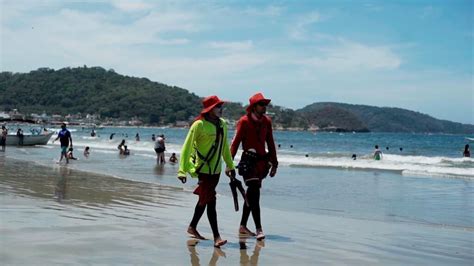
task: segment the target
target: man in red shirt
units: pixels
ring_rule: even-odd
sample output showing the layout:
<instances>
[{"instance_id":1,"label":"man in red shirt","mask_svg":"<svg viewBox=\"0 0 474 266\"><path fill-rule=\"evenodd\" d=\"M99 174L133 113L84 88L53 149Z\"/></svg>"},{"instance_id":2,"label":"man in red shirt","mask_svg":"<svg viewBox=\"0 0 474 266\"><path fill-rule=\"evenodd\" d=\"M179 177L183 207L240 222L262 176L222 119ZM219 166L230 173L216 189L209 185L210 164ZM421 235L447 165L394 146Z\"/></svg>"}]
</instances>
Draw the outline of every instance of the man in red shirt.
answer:
<instances>
[{"instance_id":1,"label":"man in red shirt","mask_svg":"<svg viewBox=\"0 0 474 266\"><path fill-rule=\"evenodd\" d=\"M246 109L247 113L239 119L236 130L235 136L231 145L231 153L234 158L242 141L243 151L256 153L255 161L250 170L244 173L243 178L247 186L247 199L250 206L244 205L239 231L240 235L256 236L258 241L265 238L261 225L260 208L259 200L262 181L269 173L271 178L276 175L278 164L273 136L271 119L265 115L267 106L271 100L264 98L263 94L257 93L249 99L249 105ZM251 211L256 228L256 234L251 231L247 228L247 222ZM265 143L268 148L268 154L265 148Z\"/></svg>"}]
</instances>

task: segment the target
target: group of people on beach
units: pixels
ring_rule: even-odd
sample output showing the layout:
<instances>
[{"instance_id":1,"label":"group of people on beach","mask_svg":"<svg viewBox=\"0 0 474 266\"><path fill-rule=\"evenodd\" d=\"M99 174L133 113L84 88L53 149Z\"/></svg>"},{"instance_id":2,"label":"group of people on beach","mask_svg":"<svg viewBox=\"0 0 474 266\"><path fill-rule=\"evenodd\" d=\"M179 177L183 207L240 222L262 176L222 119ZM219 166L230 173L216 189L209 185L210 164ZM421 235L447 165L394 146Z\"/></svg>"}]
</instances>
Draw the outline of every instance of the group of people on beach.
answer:
<instances>
[{"instance_id":1,"label":"group of people on beach","mask_svg":"<svg viewBox=\"0 0 474 266\"><path fill-rule=\"evenodd\" d=\"M267 107L271 100L264 97L260 92L249 98L249 105L246 109L246 114L239 119L234 137L230 146L227 140L227 122L222 118L224 101L213 95L205 98L202 102L203 108L192 124L182 148L178 174L178 179L183 183L187 183L187 174L198 179L198 185L194 192L199 197L195 207L192 219L187 229L188 234L197 239L206 239L197 231L197 226L201 217L206 209L214 240L214 246L219 247L227 243L227 240L221 238L218 228L216 208L216 187L219 181L223 159L226 165L225 173L230 179L231 185L239 186L240 181L236 179L236 167L233 160L241 143L243 148L241 159L238 166L239 172L248 188L244 194L245 203L243 207L240 225L238 233L244 236L252 236L260 240L266 238L261 225L260 204L260 191L263 179L268 175L272 177L276 175L278 164L273 136L271 119L265 115ZM254 232L247 228L247 223L251 213L257 230ZM268 153L265 148L266 144L268 148Z\"/></svg>"}]
</instances>

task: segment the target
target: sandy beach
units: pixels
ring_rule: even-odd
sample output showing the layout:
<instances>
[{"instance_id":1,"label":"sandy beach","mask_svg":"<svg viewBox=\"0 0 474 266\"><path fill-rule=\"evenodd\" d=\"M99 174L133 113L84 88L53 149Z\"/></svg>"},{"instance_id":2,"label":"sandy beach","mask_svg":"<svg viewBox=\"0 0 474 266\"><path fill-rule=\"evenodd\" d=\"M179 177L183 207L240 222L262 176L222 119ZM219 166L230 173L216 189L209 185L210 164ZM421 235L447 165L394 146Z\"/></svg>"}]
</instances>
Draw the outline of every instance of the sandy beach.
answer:
<instances>
[{"instance_id":1,"label":"sandy beach","mask_svg":"<svg viewBox=\"0 0 474 266\"><path fill-rule=\"evenodd\" d=\"M370 220L275 209L263 207L264 226L267 237L264 241L259 242L252 238L239 238L237 233L240 217L233 209L231 198L227 195L218 195L218 220L222 236L230 242L221 249L214 248L211 240L197 241L189 238L185 233L196 199L188 187L173 187L125 180L103 175L87 173L63 166L45 167L0 156L0 194L1 208L0 231L0 260L3 265L84 264L199 265L204 264L239 265L286 265L290 264L301 265L327 264L334 265L472 265L474 228L434 224ZM197 228L207 237L212 237L205 215ZM282 179L291 172L284 168L280 175Z\"/></svg>"}]
</instances>

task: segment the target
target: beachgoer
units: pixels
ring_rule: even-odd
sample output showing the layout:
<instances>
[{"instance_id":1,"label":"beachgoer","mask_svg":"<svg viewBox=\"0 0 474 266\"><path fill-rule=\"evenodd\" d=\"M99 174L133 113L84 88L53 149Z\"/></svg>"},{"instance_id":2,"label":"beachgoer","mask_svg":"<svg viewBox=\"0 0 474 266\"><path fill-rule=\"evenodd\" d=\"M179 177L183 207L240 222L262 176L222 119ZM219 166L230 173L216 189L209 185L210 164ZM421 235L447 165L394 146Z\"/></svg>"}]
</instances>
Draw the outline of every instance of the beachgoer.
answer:
<instances>
[{"instance_id":1,"label":"beachgoer","mask_svg":"<svg viewBox=\"0 0 474 266\"><path fill-rule=\"evenodd\" d=\"M123 148L122 156L123 155L130 155L130 151L127 146L128 145L124 145Z\"/></svg>"},{"instance_id":2,"label":"beachgoer","mask_svg":"<svg viewBox=\"0 0 474 266\"><path fill-rule=\"evenodd\" d=\"M21 128L18 128L16 135L17 135L18 139L18 144L19 146L23 146L24 140L24 136L23 132Z\"/></svg>"},{"instance_id":3,"label":"beachgoer","mask_svg":"<svg viewBox=\"0 0 474 266\"><path fill-rule=\"evenodd\" d=\"M117 148L118 148L119 152L119 154L123 154L125 143L125 139L122 139L121 143L119 144Z\"/></svg>"},{"instance_id":4,"label":"beachgoer","mask_svg":"<svg viewBox=\"0 0 474 266\"><path fill-rule=\"evenodd\" d=\"M243 154L248 153L250 158L249 152L253 150L253 158L247 165L253 165L249 171L243 172L239 167L239 174L242 174L245 182L248 188L246 194L249 205L244 204L239 231L240 235L252 236L256 236L258 241L265 238L261 224L260 203L260 191L263 179L269 174L271 178L276 175L278 164L272 129L272 123L271 118L266 115L266 108L271 100L264 97L262 93L258 93L249 98L249 105L246 109L247 113L240 118L237 124L236 132L231 147L231 153L233 158L236 154L241 142L242 142ZM256 228L256 234L247 228L247 222L251 212ZM242 156L239 164L243 162L244 156ZM265 143L268 148L268 153L266 152Z\"/></svg>"},{"instance_id":5,"label":"beachgoer","mask_svg":"<svg viewBox=\"0 0 474 266\"><path fill-rule=\"evenodd\" d=\"M470 149L469 144L466 144L464 149L463 156L466 157L470 157Z\"/></svg>"},{"instance_id":6,"label":"beachgoer","mask_svg":"<svg viewBox=\"0 0 474 266\"><path fill-rule=\"evenodd\" d=\"M165 146L165 138L163 134L161 134L156 140L154 147L155 152L157 156L157 163L162 164L166 163L165 162L165 160L164 153L166 149Z\"/></svg>"},{"instance_id":7,"label":"beachgoer","mask_svg":"<svg viewBox=\"0 0 474 266\"><path fill-rule=\"evenodd\" d=\"M172 154L169 159L170 162L172 163L176 163L178 160L175 153L172 153Z\"/></svg>"},{"instance_id":8,"label":"beachgoer","mask_svg":"<svg viewBox=\"0 0 474 266\"><path fill-rule=\"evenodd\" d=\"M66 163L69 163L69 158L66 156L69 145L71 148L73 147L72 138L70 131L66 129L66 123L62 123L61 126L61 130L58 134L57 138L54 141L53 139L53 143L57 140L59 139L60 140L61 150L61 156L59 162L61 162L64 156L66 159Z\"/></svg>"},{"instance_id":9,"label":"beachgoer","mask_svg":"<svg viewBox=\"0 0 474 266\"><path fill-rule=\"evenodd\" d=\"M193 123L190 128L182 148L178 174L178 178L182 183L186 183L186 174L188 173L193 177L199 177L198 187L193 192L200 197L195 207L193 218L187 230L190 235L198 239L204 239L197 230L197 225L206 208L207 208L207 214L214 238L214 246L219 247L227 243L227 240L223 240L219 234L216 209L216 193L215 189L219 181L220 174L222 169L222 158L227 166L226 173L231 179L235 179L235 169L229 148L227 137L227 124L225 120L221 118L223 102L216 96L208 96L203 101L203 108L200 114ZM195 161L190 160L195 155Z\"/></svg>"},{"instance_id":10,"label":"beachgoer","mask_svg":"<svg viewBox=\"0 0 474 266\"><path fill-rule=\"evenodd\" d=\"M71 148L73 147L69 148L67 154L66 153L67 159L77 160L78 159L74 157L73 152L73 148Z\"/></svg>"},{"instance_id":11,"label":"beachgoer","mask_svg":"<svg viewBox=\"0 0 474 266\"><path fill-rule=\"evenodd\" d=\"M135 141L140 141L140 138L139 133L136 133L135 139L137 140Z\"/></svg>"},{"instance_id":12,"label":"beachgoer","mask_svg":"<svg viewBox=\"0 0 474 266\"><path fill-rule=\"evenodd\" d=\"M1 151L4 152L5 152L6 143L6 139L8 134L8 129L4 126L6 125L2 125L2 129L0 137L0 141Z\"/></svg>"},{"instance_id":13,"label":"beachgoer","mask_svg":"<svg viewBox=\"0 0 474 266\"><path fill-rule=\"evenodd\" d=\"M357 159L357 155L356 154L352 154L352 159L355 160Z\"/></svg>"},{"instance_id":14,"label":"beachgoer","mask_svg":"<svg viewBox=\"0 0 474 266\"><path fill-rule=\"evenodd\" d=\"M403 151L403 148L401 147L398 149L401 151Z\"/></svg>"},{"instance_id":15,"label":"beachgoer","mask_svg":"<svg viewBox=\"0 0 474 266\"><path fill-rule=\"evenodd\" d=\"M84 157L88 158L90 154L90 147L88 146L86 146L84 152L83 153Z\"/></svg>"},{"instance_id":16,"label":"beachgoer","mask_svg":"<svg viewBox=\"0 0 474 266\"><path fill-rule=\"evenodd\" d=\"M373 158L376 160L381 160L383 156L381 150L380 150L378 145L375 145L375 148Z\"/></svg>"},{"instance_id":17,"label":"beachgoer","mask_svg":"<svg viewBox=\"0 0 474 266\"><path fill-rule=\"evenodd\" d=\"M112 140L115 134L116 133L111 133L111 135L109 137L110 140ZM123 134L122 133L122 135L123 135Z\"/></svg>"},{"instance_id":18,"label":"beachgoer","mask_svg":"<svg viewBox=\"0 0 474 266\"><path fill-rule=\"evenodd\" d=\"M152 138L151 136L152 141L156 141L156 137L155 134L152 134Z\"/></svg>"},{"instance_id":19,"label":"beachgoer","mask_svg":"<svg viewBox=\"0 0 474 266\"><path fill-rule=\"evenodd\" d=\"M386 150L389 150L389 147L387 145Z\"/></svg>"},{"instance_id":20,"label":"beachgoer","mask_svg":"<svg viewBox=\"0 0 474 266\"><path fill-rule=\"evenodd\" d=\"M92 129L91 133L91 137L95 137L96 135L96 133L94 129Z\"/></svg>"}]
</instances>

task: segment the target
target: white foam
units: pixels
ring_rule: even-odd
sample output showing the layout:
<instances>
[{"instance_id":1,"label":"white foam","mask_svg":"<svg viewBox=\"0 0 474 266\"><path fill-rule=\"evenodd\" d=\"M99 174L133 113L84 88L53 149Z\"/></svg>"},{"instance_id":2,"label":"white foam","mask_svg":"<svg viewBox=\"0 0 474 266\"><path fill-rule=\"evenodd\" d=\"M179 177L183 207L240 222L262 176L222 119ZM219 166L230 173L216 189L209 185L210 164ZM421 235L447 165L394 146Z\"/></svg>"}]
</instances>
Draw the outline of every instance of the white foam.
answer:
<instances>
[{"instance_id":1,"label":"white foam","mask_svg":"<svg viewBox=\"0 0 474 266\"><path fill-rule=\"evenodd\" d=\"M356 160L347 157L328 157L324 156L308 157L292 155L280 155L278 158L281 165L292 165L312 167L331 167L351 169L371 169L382 170L399 171L405 175L423 175L438 176L474 178L474 164L469 166L474 160L467 158L430 157L422 156L412 156L390 155L385 154L382 160L379 161L373 160L371 156L360 157Z\"/></svg>"}]
</instances>

